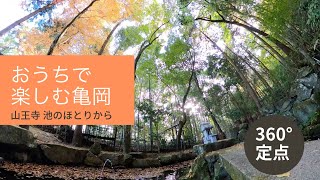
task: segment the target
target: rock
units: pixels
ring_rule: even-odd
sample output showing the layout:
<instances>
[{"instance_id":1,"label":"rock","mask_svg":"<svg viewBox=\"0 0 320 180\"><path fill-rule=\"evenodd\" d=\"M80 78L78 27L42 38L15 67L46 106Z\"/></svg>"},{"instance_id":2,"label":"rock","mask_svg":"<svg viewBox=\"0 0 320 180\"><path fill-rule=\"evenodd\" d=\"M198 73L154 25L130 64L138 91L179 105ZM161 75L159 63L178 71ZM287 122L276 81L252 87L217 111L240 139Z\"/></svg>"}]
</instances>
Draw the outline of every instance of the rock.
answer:
<instances>
[{"instance_id":1,"label":"rock","mask_svg":"<svg viewBox=\"0 0 320 180\"><path fill-rule=\"evenodd\" d=\"M295 119L294 118L292 111L292 110L289 111L285 111L278 114L281 115L282 115L287 117Z\"/></svg>"},{"instance_id":2,"label":"rock","mask_svg":"<svg viewBox=\"0 0 320 180\"><path fill-rule=\"evenodd\" d=\"M129 154L134 158L141 159L145 157L145 154L141 152L130 152Z\"/></svg>"},{"instance_id":3,"label":"rock","mask_svg":"<svg viewBox=\"0 0 320 180\"><path fill-rule=\"evenodd\" d=\"M229 129L230 130L226 132L228 133L227 137L232 139L236 139L237 138L238 130L239 132L239 127L233 127Z\"/></svg>"},{"instance_id":4,"label":"rock","mask_svg":"<svg viewBox=\"0 0 320 180\"><path fill-rule=\"evenodd\" d=\"M104 152L100 153L98 157L104 162L107 160L110 160L112 164L112 166L125 165L124 162L124 156L125 155L116 153L110 152Z\"/></svg>"},{"instance_id":5,"label":"rock","mask_svg":"<svg viewBox=\"0 0 320 180\"><path fill-rule=\"evenodd\" d=\"M0 143L5 144L12 145L17 147L26 148L32 148L36 147L35 143L35 139L32 133L29 131L20 127L16 126L0 126Z\"/></svg>"},{"instance_id":6,"label":"rock","mask_svg":"<svg viewBox=\"0 0 320 180\"><path fill-rule=\"evenodd\" d=\"M214 178L218 180L223 179L231 179L230 176L224 167L221 164L223 163L215 163L214 166Z\"/></svg>"},{"instance_id":7,"label":"rock","mask_svg":"<svg viewBox=\"0 0 320 180\"><path fill-rule=\"evenodd\" d=\"M41 144L40 146L45 156L51 161L58 164L81 164L86 156L88 152L88 150L78 149L80 148L68 147L63 145L53 144Z\"/></svg>"},{"instance_id":8,"label":"rock","mask_svg":"<svg viewBox=\"0 0 320 180\"><path fill-rule=\"evenodd\" d=\"M133 161L133 157L129 154L124 154L123 159L122 159L120 164L126 166L130 166L131 165Z\"/></svg>"},{"instance_id":9,"label":"rock","mask_svg":"<svg viewBox=\"0 0 320 180\"><path fill-rule=\"evenodd\" d=\"M205 160L207 161L210 174L210 177L215 177L216 171L215 173L218 163L219 157L217 152L209 152L211 153L207 153L205 156Z\"/></svg>"},{"instance_id":10,"label":"rock","mask_svg":"<svg viewBox=\"0 0 320 180\"><path fill-rule=\"evenodd\" d=\"M248 123L243 123L241 124L240 125L240 130L244 129L248 129L249 126Z\"/></svg>"},{"instance_id":11,"label":"rock","mask_svg":"<svg viewBox=\"0 0 320 180\"><path fill-rule=\"evenodd\" d=\"M320 175L320 170L319 172L320 164L320 158L319 154L320 140L305 142L303 155L299 163L288 173L283 174L282 176L276 175L269 175L261 172L252 166L247 157L244 149L243 144L236 145L227 149L223 150L219 154L220 159L223 165L227 172L231 177L232 179L239 180L297 180L301 180L306 179L315 180L319 179Z\"/></svg>"},{"instance_id":12,"label":"rock","mask_svg":"<svg viewBox=\"0 0 320 180\"><path fill-rule=\"evenodd\" d=\"M302 102L296 103L295 103L292 109L293 111L293 116L303 125L305 125L308 121L313 114L314 116L314 114L319 106L318 106L316 102L311 100L307 100Z\"/></svg>"},{"instance_id":13,"label":"rock","mask_svg":"<svg viewBox=\"0 0 320 180\"><path fill-rule=\"evenodd\" d=\"M310 98L311 97L312 89L307 88L307 87L302 84L299 84L297 88L297 100L299 101L303 101Z\"/></svg>"},{"instance_id":14,"label":"rock","mask_svg":"<svg viewBox=\"0 0 320 180\"><path fill-rule=\"evenodd\" d=\"M104 163L98 156L94 154L93 154L90 150L87 154L85 159L84 162L85 165L99 167L103 165Z\"/></svg>"},{"instance_id":15,"label":"rock","mask_svg":"<svg viewBox=\"0 0 320 180\"><path fill-rule=\"evenodd\" d=\"M23 128L24 129L29 130L29 127L31 126L27 125L20 125L19 127Z\"/></svg>"},{"instance_id":16,"label":"rock","mask_svg":"<svg viewBox=\"0 0 320 180\"><path fill-rule=\"evenodd\" d=\"M262 109L262 113L265 114L271 114L275 113L276 109L274 106L269 106L271 107L263 107Z\"/></svg>"},{"instance_id":17,"label":"rock","mask_svg":"<svg viewBox=\"0 0 320 180\"><path fill-rule=\"evenodd\" d=\"M0 165L1 167L4 163L4 158L0 157Z\"/></svg>"},{"instance_id":18,"label":"rock","mask_svg":"<svg viewBox=\"0 0 320 180\"><path fill-rule=\"evenodd\" d=\"M239 141L242 141L240 142L244 141L245 137L246 134L248 130L244 129L241 129L239 132L238 137Z\"/></svg>"},{"instance_id":19,"label":"rock","mask_svg":"<svg viewBox=\"0 0 320 180\"><path fill-rule=\"evenodd\" d=\"M181 178L181 179L190 180L198 179L205 180L209 180L213 178L210 175L209 166L205 158L205 154L202 154L196 158L192 164L192 165L187 175L186 176Z\"/></svg>"},{"instance_id":20,"label":"rock","mask_svg":"<svg viewBox=\"0 0 320 180\"><path fill-rule=\"evenodd\" d=\"M93 145L90 147L89 151L95 155L99 155L101 152L101 146L100 142L96 141L95 141Z\"/></svg>"},{"instance_id":21,"label":"rock","mask_svg":"<svg viewBox=\"0 0 320 180\"><path fill-rule=\"evenodd\" d=\"M30 151L28 153L28 157L32 162L41 164L45 164L49 163L46 157L45 157L41 148L40 145L36 145L38 146L35 148L30 149Z\"/></svg>"},{"instance_id":22,"label":"rock","mask_svg":"<svg viewBox=\"0 0 320 180\"><path fill-rule=\"evenodd\" d=\"M235 140L233 139L223 139L225 140L220 140L214 143L204 144L197 145L193 146L193 152L198 155L209 152L214 151L231 146L235 144Z\"/></svg>"},{"instance_id":23,"label":"rock","mask_svg":"<svg viewBox=\"0 0 320 180\"><path fill-rule=\"evenodd\" d=\"M161 166L160 162L158 158L145 158L143 159L133 159L132 163L132 167L135 168L146 168L155 167L159 167Z\"/></svg>"},{"instance_id":24,"label":"rock","mask_svg":"<svg viewBox=\"0 0 320 180\"><path fill-rule=\"evenodd\" d=\"M16 161L26 163L24 162L28 162L29 158L30 159L27 153L25 152L14 152L13 155L13 159Z\"/></svg>"},{"instance_id":25,"label":"rock","mask_svg":"<svg viewBox=\"0 0 320 180\"><path fill-rule=\"evenodd\" d=\"M302 78L308 76L310 73L311 75L312 69L312 68L308 66L305 66L299 69L297 74L297 78Z\"/></svg>"},{"instance_id":26,"label":"rock","mask_svg":"<svg viewBox=\"0 0 320 180\"><path fill-rule=\"evenodd\" d=\"M181 162L193 159L197 156L195 153L186 151L182 151L184 152L179 152L175 155L177 155L177 161L180 162Z\"/></svg>"},{"instance_id":27,"label":"rock","mask_svg":"<svg viewBox=\"0 0 320 180\"><path fill-rule=\"evenodd\" d=\"M243 143L236 145L225 150L222 150L219 154L219 160L225 169L232 179L247 180L251 179L272 180L268 178L270 177L270 176L261 172L256 169L249 163L248 159L245 154L245 152L243 148Z\"/></svg>"},{"instance_id":28,"label":"rock","mask_svg":"<svg viewBox=\"0 0 320 180\"><path fill-rule=\"evenodd\" d=\"M289 93L289 97L293 98L291 97L293 97L297 98L298 91L297 91L299 84L299 83L295 81L291 87Z\"/></svg>"},{"instance_id":29,"label":"rock","mask_svg":"<svg viewBox=\"0 0 320 180\"><path fill-rule=\"evenodd\" d=\"M308 76L301 79L298 79L298 82L302 83L305 86L311 89L315 88L317 84L318 77L316 73L313 73Z\"/></svg>"},{"instance_id":30,"label":"rock","mask_svg":"<svg viewBox=\"0 0 320 180\"><path fill-rule=\"evenodd\" d=\"M178 162L178 155L174 154L170 155L171 154L165 154L167 155L162 155L159 157L160 163L163 167L164 166L176 163Z\"/></svg>"},{"instance_id":31,"label":"rock","mask_svg":"<svg viewBox=\"0 0 320 180\"><path fill-rule=\"evenodd\" d=\"M290 111L292 109L293 103L292 99L288 99L290 100L286 100L282 105L280 109L281 114L282 113L288 111Z\"/></svg>"}]
</instances>

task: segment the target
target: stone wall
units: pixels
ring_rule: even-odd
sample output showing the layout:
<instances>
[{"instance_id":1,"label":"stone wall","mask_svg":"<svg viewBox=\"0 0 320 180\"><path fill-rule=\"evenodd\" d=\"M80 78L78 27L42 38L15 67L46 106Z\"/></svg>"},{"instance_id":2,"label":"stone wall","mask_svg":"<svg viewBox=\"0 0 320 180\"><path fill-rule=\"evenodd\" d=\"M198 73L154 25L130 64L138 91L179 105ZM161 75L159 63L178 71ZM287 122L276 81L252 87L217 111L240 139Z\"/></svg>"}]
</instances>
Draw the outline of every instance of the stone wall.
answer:
<instances>
[{"instance_id":1,"label":"stone wall","mask_svg":"<svg viewBox=\"0 0 320 180\"><path fill-rule=\"evenodd\" d=\"M264 108L263 112L265 115L278 114L288 116L293 118L297 120L299 124L303 125L307 123L309 119L313 116L319 107L319 103L317 99L317 94L320 89L320 82L319 75L313 72L313 70L307 66L300 69L297 74L297 77L289 92L286 99L280 99L275 105L270 107Z\"/></svg>"},{"instance_id":2,"label":"stone wall","mask_svg":"<svg viewBox=\"0 0 320 180\"><path fill-rule=\"evenodd\" d=\"M320 79L319 74L315 73L310 67L306 66L298 70L296 79L290 90L288 94L285 99L280 99L275 105L267 107L263 109L263 114L268 115L277 114L287 116L293 118L301 128L306 139L312 139L320 137L320 124L319 120L320 116L316 118L316 113L319 112L320 104Z\"/></svg>"}]
</instances>

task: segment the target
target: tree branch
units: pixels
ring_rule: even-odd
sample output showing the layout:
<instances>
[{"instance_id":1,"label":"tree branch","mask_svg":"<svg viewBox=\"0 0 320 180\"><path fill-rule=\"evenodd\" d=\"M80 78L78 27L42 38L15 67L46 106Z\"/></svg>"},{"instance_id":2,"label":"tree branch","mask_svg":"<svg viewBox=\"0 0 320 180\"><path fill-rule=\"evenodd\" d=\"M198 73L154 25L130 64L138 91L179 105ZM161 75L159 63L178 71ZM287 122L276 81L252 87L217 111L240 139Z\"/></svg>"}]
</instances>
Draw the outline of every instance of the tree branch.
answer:
<instances>
[{"instance_id":1,"label":"tree branch","mask_svg":"<svg viewBox=\"0 0 320 180\"><path fill-rule=\"evenodd\" d=\"M138 62L140 59L143 53L148 47L152 45L155 40L159 38L159 36L156 36L156 37L152 39L152 38L156 33L159 29L169 22L170 21L168 21L164 23L157 28L151 35L149 39L150 40L146 40L141 44L138 54L135 59L134 66L134 74L136 71Z\"/></svg>"},{"instance_id":2,"label":"tree branch","mask_svg":"<svg viewBox=\"0 0 320 180\"><path fill-rule=\"evenodd\" d=\"M99 53L98 54L98 55L102 55L104 51L106 46L110 40L113 34L117 28L125 19L121 20L113 27L113 28L107 37L102 46L100 49Z\"/></svg>"},{"instance_id":3,"label":"tree branch","mask_svg":"<svg viewBox=\"0 0 320 180\"><path fill-rule=\"evenodd\" d=\"M47 54L48 55L52 55L53 52L57 44L60 39L66 32L69 27L83 14L96 2L100 0L93 0L90 4L74 17L63 29L57 37L56 35L56 37L52 43Z\"/></svg>"},{"instance_id":4,"label":"tree branch","mask_svg":"<svg viewBox=\"0 0 320 180\"><path fill-rule=\"evenodd\" d=\"M29 19L34 16L43 11L51 8L55 5L63 1L63 0L61 1L52 1L54 2L43 7L38 9L31 13L25 16L14 22L5 28L0 31L0 37L4 35L4 34L8 32L15 27L19 25L25 21Z\"/></svg>"},{"instance_id":5,"label":"tree branch","mask_svg":"<svg viewBox=\"0 0 320 180\"><path fill-rule=\"evenodd\" d=\"M278 40L272 37L268 34L267 33L252 26L247 25L234 20L232 21L223 19L219 20L214 20L210 18L204 17L199 17L194 20L200 20L215 23L222 23L233 24L244 28L253 33L256 33L263 36L268 39L279 47L284 53L288 55L291 54L292 50L289 47Z\"/></svg>"}]
</instances>

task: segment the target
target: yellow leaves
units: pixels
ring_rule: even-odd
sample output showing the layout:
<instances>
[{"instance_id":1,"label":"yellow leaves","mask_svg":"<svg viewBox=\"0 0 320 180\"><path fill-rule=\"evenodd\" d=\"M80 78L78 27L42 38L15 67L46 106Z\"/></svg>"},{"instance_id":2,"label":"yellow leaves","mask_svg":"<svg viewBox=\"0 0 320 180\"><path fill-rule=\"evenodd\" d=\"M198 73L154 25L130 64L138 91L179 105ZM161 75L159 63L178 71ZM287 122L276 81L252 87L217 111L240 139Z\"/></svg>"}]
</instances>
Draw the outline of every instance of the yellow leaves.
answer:
<instances>
[{"instance_id":1,"label":"yellow leaves","mask_svg":"<svg viewBox=\"0 0 320 180\"><path fill-rule=\"evenodd\" d=\"M64 54L97 54L102 45L103 42L106 38L117 21L127 18L135 19L137 13L143 10L143 0L126 0L126 2L114 0L98 0L82 15L70 26L60 39L54 52L55 55ZM21 46L26 54L45 54L54 39L69 22L84 8L94 0L84 0L80 1L74 0L64 0L64 4L60 6L60 14L56 14L54 17L54 27L49 27L44 31L37 30L36 28L31 31L23 31L24 35L21 42ZM63 0L57 0L54 2L59 2ZM106 46L106 55L108 52Z\"/></svg>"},{"instance_id":2,"label":"yellow leaves","mask_svg":"<svg viewBox=\"0 0 320 180\"><path fill-rule=\"evenodd\" d=\"M50 35L53 32L41 32L38 30L32 30L30 31L26 30L22 30L20 33L20 35L26 34L23 36L19 36L20 40L20 49L23 50L24 53L22 54L31 55L39 55L44 54L46 53L46 49L49 48L51 40Z\"/></svg>"}]
</instances>

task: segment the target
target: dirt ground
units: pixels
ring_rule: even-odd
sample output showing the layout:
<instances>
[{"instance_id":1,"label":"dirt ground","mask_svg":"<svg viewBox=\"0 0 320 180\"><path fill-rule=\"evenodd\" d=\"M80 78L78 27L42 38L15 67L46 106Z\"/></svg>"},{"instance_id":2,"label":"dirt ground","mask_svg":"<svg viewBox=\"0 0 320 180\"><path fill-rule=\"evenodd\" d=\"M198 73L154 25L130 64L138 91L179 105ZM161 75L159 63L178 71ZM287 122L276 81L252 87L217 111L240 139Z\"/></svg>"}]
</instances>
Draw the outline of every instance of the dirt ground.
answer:
<instances>
[{"instance_id":1,"label":"dirt ground","mask_svg":"<svg viewBox=\"0 0 320 180\"><path fill-rule=\"evenodd\" d=\"M105 179L137 179L154 178L158 177L162 175L167 171L176 171L180 169L186 168L190 166L192 162L192 160L186 161L178 164L160 167L158 168L149 168L143 169L139 168L119 169L111 169L105 168L104 170L101 168L87 167L81 166L77 167L58 165L43 165L27 163L25 164L8 162L4 162L3 166L1 168L6 171L15 172L16 174L25 175L27 174L30 177L41 177L50 176L56 178L69 179L67 180L76 179L98 179L102 177Z\"/></svg>"}]
</instances>

